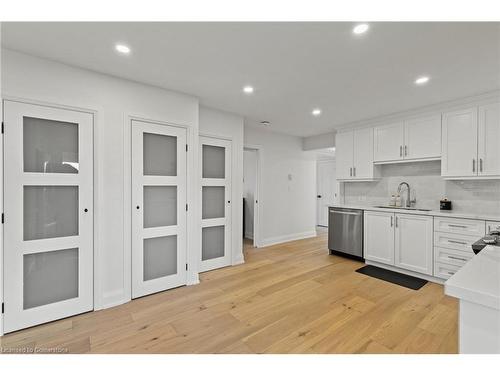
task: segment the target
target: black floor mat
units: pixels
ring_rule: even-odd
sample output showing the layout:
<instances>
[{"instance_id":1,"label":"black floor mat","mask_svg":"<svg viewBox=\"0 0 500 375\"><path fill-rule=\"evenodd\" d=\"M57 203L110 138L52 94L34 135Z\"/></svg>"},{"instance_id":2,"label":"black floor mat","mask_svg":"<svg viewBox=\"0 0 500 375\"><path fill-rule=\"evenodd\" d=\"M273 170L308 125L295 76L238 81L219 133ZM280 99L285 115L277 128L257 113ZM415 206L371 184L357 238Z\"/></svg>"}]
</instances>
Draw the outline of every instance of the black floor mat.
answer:
<instances>
[{"instance_id":1,"label":"black floor mat","mask_svg":"<svg viewBox=\"0 0 500 375\"><path fill-rule=\"evenodd\" d=\"M357 272L389 282L408 288L415 290L418 290L428 282L426 280L392 271L370 265L367 265L363 267L356 270Z\"/></svg>"}]
</instances>

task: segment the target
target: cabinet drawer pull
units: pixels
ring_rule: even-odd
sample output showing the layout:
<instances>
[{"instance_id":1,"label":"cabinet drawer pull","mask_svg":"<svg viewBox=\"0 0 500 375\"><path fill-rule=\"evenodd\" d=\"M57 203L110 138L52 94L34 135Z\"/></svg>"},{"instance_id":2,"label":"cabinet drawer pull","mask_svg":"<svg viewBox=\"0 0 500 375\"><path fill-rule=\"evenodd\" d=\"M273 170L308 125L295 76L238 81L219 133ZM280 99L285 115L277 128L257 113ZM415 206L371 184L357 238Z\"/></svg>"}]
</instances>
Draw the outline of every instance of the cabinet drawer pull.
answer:
<instances>
[{"instance_id":1,"label":"cabinet drawer pull","mask_svg":"<svg viewBox=\"0 0 500 375\"><path fill-rule=\"evenodd\" d=\"M447 274L452 275L456 274L454 273L456 272L447 271Z\"/></svg>"},{"instance_id":2,"label":"cabinet drawer pull","mask_svg":"<svg viewBox=\"0 0 500 375\"><path fill-rule=\"evenodd\" d=\"M458 244L463 245L467 245L467 243L465 242L453 240L446 240L450 243Z\"/></svg>"},{"instance_id":3,"label":"cabinet drawer pull","mask_svg":"<svg viewBox=\"0 0 500 375\"><path fill-rule=\"evenodd\" d=\"M448 258L456 260L464 261L468 261L467 260L466 258L457 257L449 255L448 254Z\"/></svg>"},{"instance_id":4,"label":"cabinet drawer pull","mask_svg":"<svg viewBox=\"0 0 500 375\"><path fill-rule=\"evenodd\" d=\"M452 224L448 224L449 227L457 228L461 228L465 229L468 227L464 225Z\"/></svg>"}]
</instances>

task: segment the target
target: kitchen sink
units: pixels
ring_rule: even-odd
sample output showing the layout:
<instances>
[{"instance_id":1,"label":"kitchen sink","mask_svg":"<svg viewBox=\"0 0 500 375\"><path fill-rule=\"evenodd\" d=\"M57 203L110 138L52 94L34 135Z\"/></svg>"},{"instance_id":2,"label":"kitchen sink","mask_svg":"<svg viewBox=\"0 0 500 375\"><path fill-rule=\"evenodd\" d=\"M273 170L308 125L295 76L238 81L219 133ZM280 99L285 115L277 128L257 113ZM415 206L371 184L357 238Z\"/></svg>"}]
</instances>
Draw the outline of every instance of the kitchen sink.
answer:
<instances>
[{"instance_id":1,"label":"kitchen sink","mask_svg":"<svg viewBox=\"0 0 500 375\"><path fill-rule=\"evenodd\" d=\"M407 210L418 211L428 212L432 210L431 209L427 209L410 207L405 207L387 206L382 205L380 206L373 206L376 208L395 209Z\"/></svg>"}]
</instances>

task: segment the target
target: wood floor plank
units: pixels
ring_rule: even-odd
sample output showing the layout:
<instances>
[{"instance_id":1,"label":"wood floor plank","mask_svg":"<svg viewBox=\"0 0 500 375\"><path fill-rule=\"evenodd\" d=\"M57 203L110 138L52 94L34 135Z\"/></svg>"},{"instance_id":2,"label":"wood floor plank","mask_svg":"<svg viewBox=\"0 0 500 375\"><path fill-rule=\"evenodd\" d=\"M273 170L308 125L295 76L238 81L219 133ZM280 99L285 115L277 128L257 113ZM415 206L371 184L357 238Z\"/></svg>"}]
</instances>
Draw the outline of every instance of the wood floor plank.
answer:
<instances>
[{"instance_id":1,"label":"wood floor plank","mask_svg":"<svg viewBox=\"0 0 500 375\"><path fill-rule=\"evenodd\" d=\"M328 254L326 232L321 232L317 237L280 244L258 249L245 245L245 264L207 272L200 275L200 284L171 290L137 299L110 309L87 313L13 333L0 338L0 345L4 351L15 350L22 352L40 348L49 352L92 353L430 353L456 353L458 348L457 301L444 295L442 286L430 283L415 291L354 272L362 263Z\"/></svg>"}]
</instances>

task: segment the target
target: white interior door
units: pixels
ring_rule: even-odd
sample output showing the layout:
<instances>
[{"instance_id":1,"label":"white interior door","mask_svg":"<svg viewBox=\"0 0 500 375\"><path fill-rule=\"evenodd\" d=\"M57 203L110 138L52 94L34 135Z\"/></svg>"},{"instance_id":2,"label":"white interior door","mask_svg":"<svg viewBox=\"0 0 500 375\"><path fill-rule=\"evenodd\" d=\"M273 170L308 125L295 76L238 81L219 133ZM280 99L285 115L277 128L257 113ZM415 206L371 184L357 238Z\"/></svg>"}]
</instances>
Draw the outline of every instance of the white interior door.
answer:
<instances>
[{"instance_id":1,"label":"white interior door","mask_svg":"<svg viewBox=\"0 0 500 375\"><path fill-rule=\"evenodd\" d=\"M335 203L336 190L335 167L336 169L335 160L329 161L318 161L317 164L317 225L322 226L328 226L328 207Z\"/></svg>"},{"instance_id":2,"label":"white interior door","mask_svg":"<svg viewBox=\"0 0 500 375\"><path fill-rule=\"evenodd\" d=\"M201 272L230 265L231 261L231 149L231 141L227 140L209 137L200 137L201 173L201 200L202 204L201 215L201 226L202 230L201 241L201 259L200 268Z\"/></svg>"},{"instance_id":3,"label":"white interior door","mask_svg":"<svg viewBox=\"0 0 500 375\"><path fill-rule=\"evenodd\" d=\"M4 188L5 196L4 259L5 333L84 312L93 309L93 145L92 141L93 115L88 113L53 108L16 102L6 101L4 115L5 121Z\"/></svg>"},{"instance_id":4,"label":"white interior door","mask_svg":"<svg viewBox=\"0 0 500 375\"><path fill-rule=\"evenodd\" d=\"M186 284L186 269L187 247L186 242L187 210L186 175L187 171L186 156L186 129L177 127L132 120L132 289L132 297L134 298Z\"/></svg>"}]
</instances>

